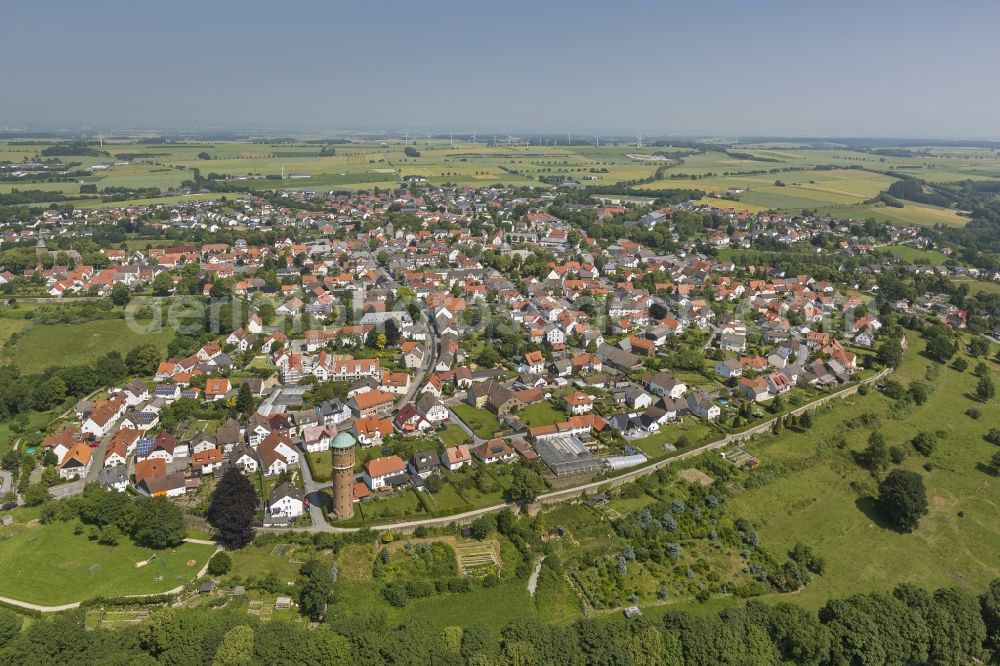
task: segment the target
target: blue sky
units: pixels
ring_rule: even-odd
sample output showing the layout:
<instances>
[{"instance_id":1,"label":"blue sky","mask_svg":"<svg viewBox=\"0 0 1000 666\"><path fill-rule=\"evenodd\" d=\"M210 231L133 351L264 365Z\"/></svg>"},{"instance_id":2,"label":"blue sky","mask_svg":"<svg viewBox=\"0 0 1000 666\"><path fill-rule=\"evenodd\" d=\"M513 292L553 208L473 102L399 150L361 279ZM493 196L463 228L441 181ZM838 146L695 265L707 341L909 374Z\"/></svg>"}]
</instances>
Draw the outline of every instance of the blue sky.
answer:
<instances>
[{"instance_id":1,"label":"blue sky","mask_svg":"<svg viewBox=\"0 0 1000 666\"><path fill-rule=\"evenodd\" d=\"M402 130L719 135L950 137L1000 138L1000 40L996 39L1000 2L852 1L818 3L805 1L567 2L394 2L265 2L220 0L145 2L43 0L9 3L3 8L5 62L0 68L0 126L127 128L232 128Z\"/></svg>"}]
</instances>

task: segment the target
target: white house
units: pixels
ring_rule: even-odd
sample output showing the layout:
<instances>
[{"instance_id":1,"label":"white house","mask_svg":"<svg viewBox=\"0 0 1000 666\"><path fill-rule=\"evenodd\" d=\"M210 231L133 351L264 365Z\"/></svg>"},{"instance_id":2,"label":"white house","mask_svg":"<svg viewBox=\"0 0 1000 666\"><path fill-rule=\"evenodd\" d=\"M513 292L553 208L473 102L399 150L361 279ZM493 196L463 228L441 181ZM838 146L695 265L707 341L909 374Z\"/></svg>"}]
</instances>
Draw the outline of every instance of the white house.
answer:
<instances>
[{"instance_id":1,"label":"white house","mask_svg":"<svg viewBox=\"0 0 1000 666\"><path fill-rule=\"evenodd\" d=\"M416 403L416 407L419 413L431 424L438 424L448 420L450 416L448 408L441 403L432 393L424 393Z\"/></svg>"},{"instance_id":2,"label":"white house","mask_svg":"<svg viewBox=\"0 0 1000 666\"><path fill-rule=\"evenodd\" d=\"M268 514L272 519L291 520L304 515L304 502L302 490L286 481L274 489L268 498Z\"/></svg>"},{"instance_id":3,"label":"white house","mask_svg":"<svg viewBox=\"0 0 1000 666\"><path fill-rule=\"evenodd\" d=\"M716 405L709 394L703 392L701 393L693 394L688 397L688 406L691 412L699 416L708 420L713 420L718 419L721 414L721 408Z\"/></svg>"},{"instance_id":4,"label":"white house","mask_svg":"<svg viewBox=\"0 0 1000 666\"><path fill-rule=\"evenodd\" d=\"M258 448L258 453L265 476L277 475L299 464L299 456L288 437L278 432L273 432L262 441Z\"/></svg>"},{"instance_id":5,"label":"white house","mask_svg":"<svg viewBox=\"0 0 1000 666\"><path fill-rule=\"evenodd\" d=\"M446 448L441 455L442 464L450 471L456 471L466 465L472 465L472 455L467 445L464 444L453 447Z\"/></svg>"},{"instance_id":6,"label":"white house","mask_svg":"<svg viewBox=\"0 0 1000 666\"><path fill-rule=\"evenodd\" d=\"M92 462L92 457L93 450L86 444L82 443L78 443L71 447L60 463L58 472L60 477L66 479L71 479L75 477L83 479L88 475Z\"/></svg>"},{"instance_id":7,"label":"white house","mask_svg":"<svg viewBox=\"0 0 1000 666\"><path fill-rule=\"evenodd\" d=\"M363 477L366 484L370 490L374 491L387 487L389 479L404 473L406 469L406 464L399 456L393 455L371 459L363 465Z\"/></svg>"},{"instance_id":8,"label":"white house","mask_svg":"<svg viewBox=\"0 0 1000 666\"><path fill-rule=\"evenodd\" d=\"M92 435L98 439L102 438L113 429L115 425L124 413L126 409L126 399L121 393L110 399L97 401L90 415L81 426L81 431Z\"/></svg>"},{"instance_id":9,"label":"white house","mask_svg":"<svg viewBox=\"0 0 1000 666\"><path fill-rule=\"evenodd\" d=\"M302 443L304 448L311 453L317 453L329 450L333 438L337 433L336 427L332 425L316 425L304 428L302 434Z\"/></svg>"},{"instance_id":10,"label":"white house","mask_svg":"<svg viewBox=\"0 0 1000 666\"><path fill-rule=\"evenodd\" d=\"M658 396L677 399L683 396L687 391L687 387L685 383L668 373L660 372L655 375L647 381L647 385L652 392Z\"/></svg>"},{"instance_id":11,"label":"white house","mask_svg":"<svg viewBox=\"0 0 1000 666\"><path fill-rule=\"evenodd\" d=\"M149 391L147 385L140 380L136 379L127 383L122 390L127 406L135 406L149 399Z\"/></svg>"}]
</instances>

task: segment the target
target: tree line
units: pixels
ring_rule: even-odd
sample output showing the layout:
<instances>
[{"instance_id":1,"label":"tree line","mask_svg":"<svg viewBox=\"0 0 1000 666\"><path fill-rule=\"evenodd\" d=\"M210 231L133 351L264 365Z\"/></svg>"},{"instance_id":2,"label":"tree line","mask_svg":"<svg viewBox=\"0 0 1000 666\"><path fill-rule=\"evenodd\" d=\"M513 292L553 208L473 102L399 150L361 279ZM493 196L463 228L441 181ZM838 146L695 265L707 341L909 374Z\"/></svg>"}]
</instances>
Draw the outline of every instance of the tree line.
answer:
<instances>
[{"instance_id":1,"label":"tree line","mask_svg":"<svg viewBox=\"0 0 1000 666\"><path fill-rule=\"evenodd\" d=\"M563 666L613 665L628 666L664 665L715 666L799 664L808 666L998 663L1000 643L1000 580L994 580L979 597L954 586L931 591L905 583L890 591L866 593L829 601L816 613L784 601L772 605L754 601L713 614L668 611L662 619L587 618L568 624L549 624L535 617L522 617L498 626L477 622L474 612L465 626L437 626L428 617L414 617L395 625L382 613L355 613L309 628L280 618L266 622L238 610L160 608L141 624L124 629L87 629L82 610L37 619L24 629L21 616L0 608L0 662L14 666L32 664L292 664L395 664L494 665L545 664ZM328 576L311 566L309 576Z\"/></svg>"}]
</instances>

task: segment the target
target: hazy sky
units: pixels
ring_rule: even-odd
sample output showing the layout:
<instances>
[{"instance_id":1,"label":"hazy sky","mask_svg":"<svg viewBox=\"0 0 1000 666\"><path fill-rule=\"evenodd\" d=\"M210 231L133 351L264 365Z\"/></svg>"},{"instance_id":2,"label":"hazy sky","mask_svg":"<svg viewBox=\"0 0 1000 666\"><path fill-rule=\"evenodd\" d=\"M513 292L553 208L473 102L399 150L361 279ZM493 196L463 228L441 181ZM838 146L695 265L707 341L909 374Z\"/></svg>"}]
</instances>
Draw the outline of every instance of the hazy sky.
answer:
<instances>
[{"instance_id":1,"label":"hazy sky","mask_svg":"<svg viewBox=\"0 0 1000 666\"><path fill-rule=\"evenodd\" d=\"M481 131L805 136L1000 137L1000 3L993 0L968 1L806 0L590 1L394 2L172 0L164 2L10 0L4 3L0 76L0 126L126 128L235 128Z\"/></svg>"}]
</instances>

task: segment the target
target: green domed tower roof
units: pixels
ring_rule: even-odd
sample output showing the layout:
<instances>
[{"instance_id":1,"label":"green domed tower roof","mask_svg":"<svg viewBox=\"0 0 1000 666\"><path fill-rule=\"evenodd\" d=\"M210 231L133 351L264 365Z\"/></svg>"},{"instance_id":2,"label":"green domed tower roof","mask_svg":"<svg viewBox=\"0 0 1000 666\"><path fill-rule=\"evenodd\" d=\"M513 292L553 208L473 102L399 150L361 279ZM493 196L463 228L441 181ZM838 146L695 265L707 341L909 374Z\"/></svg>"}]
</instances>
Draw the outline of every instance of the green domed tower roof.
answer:
<instances>
[{"instance_id":1,"label":"green domed tower roof","mask_svg":"<svg viewBox=\"0 0 1000 666\"><path fill-rule=\"evenodd\" d=\"M335 436L331 444L331 447L337 449L346 449L354 446L356 441L350 433L342 432Z\"/></svg>"}]
</instances>

